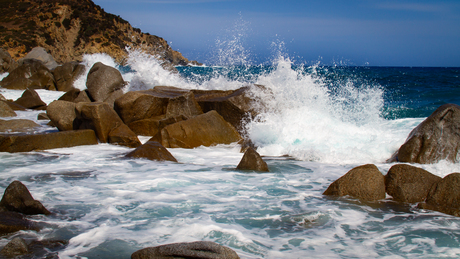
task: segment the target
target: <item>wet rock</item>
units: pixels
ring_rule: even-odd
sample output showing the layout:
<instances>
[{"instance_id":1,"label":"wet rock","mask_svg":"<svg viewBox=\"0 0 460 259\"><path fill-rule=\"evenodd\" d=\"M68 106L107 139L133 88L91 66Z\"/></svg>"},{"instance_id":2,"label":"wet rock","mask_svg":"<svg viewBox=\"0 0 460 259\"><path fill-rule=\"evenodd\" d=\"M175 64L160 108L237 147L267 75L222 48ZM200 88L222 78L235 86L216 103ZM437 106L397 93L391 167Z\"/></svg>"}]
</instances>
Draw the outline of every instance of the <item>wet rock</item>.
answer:
<instances>
[{"instance_id":1,"label":"wet rock","mask_svg":"<svg viewBox=\"0 0 460 259\"><path fill-rule=\"evenodd\" d=\"M42 101L40 97L36 91L34 89L28 88L23 93L21 97L17 99L14 103L19 105L28 109L35 109L39 110L42 109L46 109L46 103Z\"/></svg>"},{"instance_id":2,"label":"wet rock","mask_svg":"<svg viewBox=\"0 0 460 259\"><path fill-rule=\"evenodd\" d=\"M442 178L432 174L426 170L409 165L403 164L399 164L391 167L386 176L385 179L386 192L393 197L393 200L403 202L413 203L425 201L430 190L433 185L442 180Z\"/></svg>"},{"instance_id":3,"label":"wet rock","mask_svg":"<svg viewBox=\"0 0 460 259\"><path fill-rule=\"evenodd\" d=\"M366 201L373 201L383 199L385 198L385 188L384 177L375 165L367 164L354 168L332 183L323 194L325 195L340 196L347 196L347 195Z\"/></svg>"},{"instance_id":4,"label":"wet rock","mask_svg":"<svg viewBox=\"0 0 460 259\"><path fill-rule=\"evenodd\" d=\"M37 116L37 120L50 120L47 114L45 113L39 113Z\"/></svg>"},{"instance_id":5,"label":"wet rock","mask_svg":"<svg viewBox=\"0 0 460 259\"><path fill-rule=\"evenodd\" d=\"M120 145L132 148L134 148L138 147L142 145L137 136L126 124L121 124L121 125L113 129L109 132L108 139L108 143L113 144Z\"/></svg>"},{"instance_id":6,"label":"wet rock","mask_svg":"<svg viewBox=\"0 0 460 259\"><path fill-rule=\"evenodd\" d=\"M160 116L150 119L145 119L132 122L128 124L129 128L138 135L147 136L154 136L158 134L161 130L162 129L168 125L173 124L180 121L186 120L187 119L183 116L178 116L166 118L164 116Z\"/></svg>"},{"instance_id":7,"label":"wet rock","mask_svg":"<svg viewBox=\"0 0 460 259\"><path fill-rule=\"evenodd\" d=\"M2 102L6 104L14 111L25 111L28 109L22 106L17 104L10 100L0 100L0 102Z\"/></svg>"},{"instance_id":8,"label":"wet rock","mask_svg":"<svg viewBox=\"0 0 460 259\"><path fill-rule=\"evenodd\" d=\"M460 173L453 173L446 176L440 181L434 184L431 189L427 196L425 203L419 203L419 207L425 209L433 210L441 212L459 217L460 215Z\"/></svg>"},{"instance_id":9,"label":"wet rock","mask_svg":"<svg viewBox=\"0 0 460 259\"><path fill-rule=\"evenodd\" d=\"M2 200L0 201L0 205L4 210L22 213L26 215L30 215L43 214L47 215L51 214L42 204L41 202L34 199L33 198L26 186L19 181L13 181L5 190Z\"/></svg>"},{"instance_id":10,"label":"wet rock","mask_svg":"<svg viewBox=\"0 0 460 259\"><path fill-rule=\"evenodd\" d=\"M93 65L88 74L86 84L88 92L90 98L96 102L105 102L109 98L111 94L121 89L126 85L122 77L120 72L116 69L112 67L105 65L100 62L98 62Z\"/></svg>"},{"instance_id":11,"label":"wet rock","mask_svg":"<svg viewBox=\"0 0 460 259\"><path fill-rule=\"evenodd\" d=\"M125 94L116 100L114 104L114 108L124 122L128 124L135 121L154 118L154 117L166 114L166 110L169 100L168 98L154 96L152 91L136 91L134 92L129 92Z\"/></svg>"},{"instance_id":12,"label":"wet rock","mask_svg":"<svg viewBox=\"0 0 460 259\"><path fill-rule=\"evenodd\" d=\"M210 111L210 112L197 116L188 120L178 122L167 126L161 130L161 141L162 145L168 148L192 148L200 146L211 146L219 144L228 144L240 141L241 137L234 127L223 119L216 111Z\"/></svg>"},{"instance_id":13,"label":"wet rock","mask_svg":"<svg viewBox=\"0 0 460 259\"><path fill-rule=\"evenodd\" d=\"M402 162L426 164L431 163L435 163L445 159L452 162L458 162L457 154L460 149L460 106L453 104L445 104L440 107L414 129L412 131L406 141L394 155L387 162Z\"/></svg>"},{"instance_id":14,"label":"wet rock","mask_svg":"<svg viewBox=\"0 0 460 259\"><path fill-rule=\"evenodd\" d=\"M6 103L2 101L0 101L0 117L16 117L17 115L13 109Z\"/></svg>"},{"instance_id":15,"label":"wet rock","mask_svg":"<svg viewBox=\"0 0 460 259\"><path fill-rule=\"evenodd\" d=\"M249 147L244 154L244 155L237 167L238 170L251 170L263 172L269 172L269 169L266 163L261 157L255 149L251 147Z\"/></svg>"},{"instance_id":16,"label":"wet rock","mask_svg":"<svg viewBox=\"0 0 460 259\"><path fill-rule=\"evenodd\" d=\"M0 74L8 72L9 73L14 70L18 66L17 62L13 59L9 53L3 49L0 49Z\"/></svg>"},{"instance_id":17,"label":"wet rock","mask_svg":"<svg viewBox=\"0 0 460 259\"><path fill-rule=\"evenodd\" d=\"M94 130L76 130L74 131L67 131L47 133L37 134L0 134L0 152L29 152L35 150L43 150L76 146L87 145L96 145L98 143Z\"/></svg>"},{"instance_id":18,"label":"wet rock","mask_svg":"<svg viewBox=\"0 0 460 259\"><path fill-rule=\"evenodd\" d=\"M77 63L78 62L68 62L60 66L56 67L53 72L53 74L55 78L57 91L62 91L67 92L70 90L75 89L73 85L76 79L77 79L84 74L85 70L85 66Z\"/></svg>"},{"instance_id":19,"label":"wet rock","mask_svg":"<svg viewBox=\"0 0 460 259\"><path fill-rule=\"evenodd\" d=\"M20 63L25 61L26 60L38 60L42 62L50 71L55 69L58 65L51 54L50 54L42 47L35 47L22 59L18 62Z\"/></svg>"},{"instance_id":20,"label":"wet rock","mask_svg":"<svg viewBox=\"0 0 460 259\"><path fill-rule=\"evenodd\" d=\"M34 222L28 220L24 218L24 215L16 212L4 211L0 211L0 235L3 235L16 232L22 230L37 230L39 229Z\"/></svg>"},{"instance_id":21,"label":"wet rock","mask_svg":"<svg viewBox=\"0 0 460 259\"><path fill-rule=\"evenodd\" d=\"M31 132L35 130L40 127L42 127L40 125L30 120L22 119L16 119L12 120L0 120L0 132Z\"/></svg>"},{"instance_id":22,"label":"wet rock","mask_svg":"<svg viewBox=\"0 0 460 259\"><path fill-rule=\"evenodd\" d=\"M155 141L149 141L144 144L126 155L126 157L131 158L145 158L150 160L163 161L170 161L177 162L177 161L168 150L159 143Z\"/></svg>"},{"instance_id":23,"label":"wet rock","mask_svg":"<svg viewBox=\"0 0 460 259\"><path fill-rule=\"evenodd\" d=\"M169 100L166 111L166 117L172 117L183 116L187 118L192 118L203 113L200 106L195 99L193 92L187 92L187 93Z\"/></svg>"},{"instance_id":24,"label":"wet rock","mask_svg":"<svg viewBox=\"0 0 460 259\"><path fill-rule=\"evenodd\" d=\"M14 258L18 256L25 255L29 253L28 247L26 241L22 238L18 237L14 237L0 252L0 254L8 258Z\"/></svg>"},{"instance_id":25,"label":"wet rock","mask_svg":"<svg viewBox=\"0 0 460 259\"><path fill-rule=\"evenodd\" d=\"M23 64L18 67L9 73L10 74L0 82L0 86L4 88L11 89L24 90L28 88L54 90L56 90L54 77L48 68L43 65L40 61L32 59L24 60Z\"/></svg>"},{"instance_id":26,"label":"wet rock","mask_svg":"<svg viewBox=\"0 0 460 259\"><path fill-rule=\"evenodd\" d=\"M173 258L185 258L220 259L240 259L236 252L229 248L210 241L197 241L199 242L181 243L177 243L142 249L132 254L131 258L134 259Z\"/></svg>"},{"instance_id":27,"label":"wet rock","mask_svg":"<svg viewBox=\"0 0 460 259\"><path fill-rule=\"evenodd\" d=\"M76 103L83 102L92 102L92 101L88 96L87 92L86 91L82 91L74 88L68 91L57 100L72 102Z\"/></svg>"},{"instance_id":28,"label":"wet rock","mask_svg":"<svg viewBox=\"0 0 460 259\"><path fill-rule=\"evenodd\" d=\"M55 127L56 127L61 131L65 131L77 129L81 123L77 118L76 107L76 103L70 102L58 100L51 102L48 106L46 111L47 115Z\"/></svg>"}]
</instances>

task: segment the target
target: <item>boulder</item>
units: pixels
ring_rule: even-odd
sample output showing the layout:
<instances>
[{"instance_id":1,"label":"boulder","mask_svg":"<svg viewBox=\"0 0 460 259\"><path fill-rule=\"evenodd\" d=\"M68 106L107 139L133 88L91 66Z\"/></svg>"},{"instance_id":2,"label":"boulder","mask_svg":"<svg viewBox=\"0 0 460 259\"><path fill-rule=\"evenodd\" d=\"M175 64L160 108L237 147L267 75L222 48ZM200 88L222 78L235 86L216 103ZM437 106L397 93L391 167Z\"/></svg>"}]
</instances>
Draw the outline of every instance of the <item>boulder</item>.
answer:
<instances>
[{"instance_id":1,"label":"boulder","mask_svg":"<svg viewBox=\"0 0 460 259\"><path fill-rule=\"evenodd\" d=\"M141 146L142 144L135 133L125 124L122 124L117 127L111 130L108 136L108 143L113 144L120 145L132 148L135 148Z\"/></svg>"},{"instance_id":2,"label":"boulder","mask_svg":"<svg viewBox=\"0 0 460 259\"><path fill-rule=\"evenodd\" d=\"M459 217L460 215L460 173L453 173L446 176L440 181L434 184L431 189L427 196L425 203L419 203L420 208L438 211Z\"/></svg>"},{"instance_id":3,"label":"boulder","mask_svg":"<svg viewBox=\"0 0 460 259\"><path fill-rule=\"evenodd\" d=\"M210 146L220 144L228 144L240 141L241 137L234 127L223 119L216 111L210 111L210 112L197 116L188 120L178 122L167 126L161 130L161 141L162 145L168 148L192 148L200 146Z\"/></svg>"},{"instance_id":4,"label":"boulder","mask_svg":"<svg viewBox=\"0 0 460 259\"><path fill-rule=\"evenodd\" d=\"M265 172L269 172L268 166L255 149L251 147L249 147L245 152L242 159L241 160L237 167L238 170L251 170Z\"/></svg>"},{"instance_id":5,"label":"boulder","mask_svg":"<svg viewBox=\"0 0 460 259\"><path fill-rule=\"evenodd\" d=\"M9 73L9 75L3 79L0 83L1 87L9 89L24 90L28 88L54 90L56 90L55 85L54 77L48 68L43 65L40 61L32 59L23 60L23 64L18 67Z\"/></svg>"},{"instance_id":6,"label":"boulder","mask_svg":"<svg viewBox=\"0 0 460 259\"><path fill-rule=\"evenodd\" d=\"M29 252L26 241L23 238L19 237L14 237L1 251L0 249L0 254L6 257L7 258L15 258L18 256L25 255L29 253Z\"/></svg>"},{"instance_id":7,"label":"boulder","mask_svg":"<svg viewBox=\"0 0 460 259\"><path fill-rule=\"evenodd\" d=\"M30 120L22 119L16 119L14 120L0 120L0 132L31 132L35 130L37 130L35 129L42 126Z\"/></svg>"},{"instance_id":8,"label":"boulder","mask_svg":"<svg viewBox=\"0 0 460 259\"><path fill-rule=\"evenodd\" d=\"M170 161L177 162L177 161L168 150L159 143L155 141L148 141L131 152L126 155L127 158L145 158L150 160L161 161Z\"/></svg>"},{"instance_id":9,"label":"boulder","mask_svg":"<svg viewBox=\"0 0 460 259\"><path fill-rule=\"evenodd\" d=\"M51 214L40 202L34 199L25 185L19 181L13 181L5 190L2 200L0 202L0 206L3 210L17 212L27 215L33 215L42 214L47 215Z\"/></svg>"},{"instance_id":10,"label":"boulder","mask_svg":"<svg viewBox=\"0 0 460 259\"><path fill-rule=\"evenodd\" d=\"M13 109L5 102L4 101L0 101L0 117L16 117L17 115Z\"/></svg>"},{"instance_id":11,"label":"boulder","mask_svg":"<svg viewBox=\"0 0 460 259\"><path fill-rule=\"evenodd\" d=\"M332 183L323 194L325 195L342 196L347 196L347 195L366 201L373 201L383 199L385 198L385 188L384 177L375 165L367 164L354 168Z\"/></svg>"},{"instance_id":12,"label":"boulder","mask_svg":"<svg viewBox=\"0 0 460 259\"><path fill-rule=\"evenodd\" d=\"M58 148L70 147L84 145L95 145L99 143L93 130L78 130L76 131L67 131L36 134L0 134L0 152L28 152L36 150L44 150Z\"/></svg>"},{"instance_id":13,"label":"boulder","mask_svg":"<svg viewBox=\"0 0 460 259\"><path fill-rule=\"evenodd\" d=\"M211 259L215 258L224 259L240 259L236 252L229 248L210 241L197 241L199 242L182 243L178 243L163 245L155 247L151 247L142 249L132 254L131 259L143 259L166 258L207 258Z\"/></svg>"},{"instance_id":14,"label":"boulder","mask_svg":"<svg viewBox=\"0 0 460 259\"><path fill-rule=\"evenodd\" d=\"M393 200L403 202L414 203L419 202L423 202L426 198L433 185L443 179L423 169L405 164L399 164L391 167L386 176L385 177L385 184L386 192L393 197Z\"/></svg>"},{"instance_id":15,"label":"boulder","mask_svg":"<svg viewBox=\"0 0 460 259\"><path fill-rule=\"evenodd\" d=\"M72 102L76 103L81 102L92 102L92 100L88 97L87 92L88 91L82 91L78 89L74 88L68 91L57 100Z\"/></svg>"},{"instance_id":16,"label":"boulder","mask_svg":"<svg viewBox=\"0 0 460 259\"><path fill-rule=\"evenodd\" d=\"M31 60L31 59L40 61L50 70L54 70L58 65L51 54L50 54L42 47L35 47L22 59L18 62L20 63L24 61L25 60Z\"/></svg>"},{"instance_id":17,"label":"boulder","mask_svg":"<svg viewBox=\"0 0 460 259\"><path fill-rule=\"evenodd\" d=\"M118 90L121 90L125 85L125 83L120 72L116 69L112 67L105 65L100 62L98 62L93 65L88 74L86 84L88 92L90 98L96 102L105 102L110 96L110 95Z\"/></svg>"},{"instance_id":18,"label":"boulder","mask_svg":"<svg viewBox=\"0 0 460 259\"><path fill-rule=\"evenodd\" d=\"M52 123L56 127L61 131L66 131L70 130L79 129L81 122L77 117L76 108L76 103L70 102L58 100L51 102L48 106L46 111L47 115Z\"/></svg>"},{"instance_id":19,"label":"boulder","mask_svg":"<svg viewBox=\"0 0 460 259\"><path fill-rule=\"evenodd\" d=\"M39 230L39 229L35 224L35 223L24 218L24 215L16 212L4 211L0 211L0 235L3 235L16 232L22 230Z\"/></svg>"},{"instance_id":20,"label":"boulder","mask_svg":"<svg viewBox=\"0 0 460 259\"><path fill-rule=\"evenodd\" d=\"M2 49L0 49L0 74L6 73L8 72L9 73L15 69L18 65L17 63L11 56L8 52Z\"/></svg>"},{"instance_id":21,"label":"boulder","mask_svg":"<svg viewBox=\"0 0 460 259\"><path fill-rule=\"evenodd\" d=\"M25 111L28 109L24 107L13 102L14 101L6 100L0 100L0 102L2 102L6 104L14 111Z\"/></svg>"},{"instance_id":22,"label":"boulder","mask_svg":"<svg viewBox=\"0 0 460 259\"><path fill-rule=\"evenodd\" d=\"M35 109L39 110L42 109L46 109L46 103L42 101L40 97L36 91L34 89L28 88L23 93L21 97L17 99L14 103L19 105L28 109Z\"/></svg>"},{"instance_id":23,"label":"boulder","mask_svg":"<svg viewBox=\"0 0 460 259\"><path fill-rule=\"evenodd\" d=\"M170 117L183 116L187 118L192 118L203 113L200 106L196 101L192 92L187 92L187 93L169 100L166 110L166 117Z\"/></svg>"},{"instance_id":24,"label":"boulder","mask_svg":"<svg viewBox=\"0 0 460 259\"><path fill-rule=\"evenodd\" d=\"M187 119L183 116L178 116L166 118L163 116L160 116L150 119L137 120L128 124L129 128L138 135L147 136L154 136L158 134L161 130L162 129L168 125L173 124L180 121L186 120Z\"/></svg>"},{"instance_id":25,"label":"boulder","mask_svg":"<svg viewBox=\"0 0 460 259\"><path fill-rule=\"evenodd\" d=\"M114 108L124 122L128 124L134 121L153 118L154 117L166 114L166 110L168 103L169 99L165 97L158 97L153 95L153 91L146 90L148 91L141 91L129 92L125 94L116 100L114 104Z\"/></svg>"},{"instance_id":26,"label":"boulder","mask_svg":"<svg viewBox=\"0 0 460 259\"><path fill-rule=\"evenodd\" d=\"M37 116L37 120L50 120L47 114L45 113L39 113Z\"/></svg>"},{"instance_id":27,"label":"boulder","mask_svg":"<svg viewBox=\"0 0 460 259\"><path fill-rule=\"evenodd\" d=\"M460 149L460 106L453 104L445 104L440 107L414 129L412 131L405 142L393 156L387 162L402 162L426 164L435 163L441 160L447 160L451 162L458 162L457 154Z\"/></svg>"},{"instance_id":28,"label":"boulder","mask_svg":"<svg viewBox=\"0 0 460 259\"><path fill-rule=\"evenodd\" d=\"M85 73L85 66L80 64L76 62L68 62L60 66L56 67L53 72L54 77L56 82L56 87L57 91L62 91L67 92L70 90L75 89L73 85L75 80L77 79Z\"/></svg>"}]
</instances>

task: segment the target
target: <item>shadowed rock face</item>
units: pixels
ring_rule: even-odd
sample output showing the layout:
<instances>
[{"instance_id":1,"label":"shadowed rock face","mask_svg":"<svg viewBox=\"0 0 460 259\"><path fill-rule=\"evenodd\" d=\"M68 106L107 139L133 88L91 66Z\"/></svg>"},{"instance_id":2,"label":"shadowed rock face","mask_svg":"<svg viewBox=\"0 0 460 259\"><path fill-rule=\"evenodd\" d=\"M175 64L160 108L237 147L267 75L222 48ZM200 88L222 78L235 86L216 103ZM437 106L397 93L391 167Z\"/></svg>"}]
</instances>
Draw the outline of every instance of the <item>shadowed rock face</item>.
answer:
<instances>
[{"instance_id":1,"label":"shadowed rock face","mask_svg":"<svg viewBox=\"0 0 460 259\"><path fill-rule=\"evenodd\" d=\"M21 97L17 99L14 103L24 107L28 109L45 109L46 107L47 106L45 102L43 102L38 94L34 89L28 88L23 93Z\"/></svg>"},{"instance_id":2,"label":"shadowed rock face","mask_svg":"<svg viewBox=\"0 0 460 259\"><path fill-rule=\"evenodd\" d=\"M9 211L19 212L28 215L42 214L49 215L50 213L40 202L34 199L25 185L18 181L13 181L5 190L2 200L0 202L0 207L1 207Z\"/></svg>"},{"instance_id":3,"label":"shadowed rock face","mask_svg":"<svg viewBox=\"0 0 460 259\"><path fill-rule=\"evenodd\" d=\"M419 206L420 208L439 211L444 213L456 216L460 216L460 173L453 173L446 176L440 181L434 184L431 189L424 204L420 202Z\"/></svg>"},{"instance_id":4,"label":"shadowed rock face","mask_svg":"<svg viewBox=\"0 0 460 259\"><path fill-rule=\"evenodd\" d=\"M197 241L199 242L183 243L178 243L165 245L154 247L147 248L137 251L131 255L131 259L143 259L166 258L189 258L212 259L239 259L239 257L234 251L227 247L222 246L213 242L205 241Z\"/></svg>"},{"instance_id":5,"label":"shadowed rock face","mask_svg":"<svg viewBox=\"0 0 460 259\"><path fill-rule=\"evenodd\" d=\"M460 149L460 106L453 104L446 104L438 108L438 109L412 131L406 141L394 155L387 162L402 162L426 164L438 162L445 159L452 162L458 162L458 153Z\"/></svg>"},{"instance_id":6,"label":"shadowed rock face","mask_svg":"<svg viewBox=\"0 0 460 259\"><path fill-rule=\"evenodd\" d=\"M126 155L126 157L131 158L145 158L150 160L163 161L170 161L177 162L177 161L168 150L159 143L155 141L148 141L131 152Z\"/></svg>"},{"instance_id":7,"label":"shadowed rock face","mask_svg":"<svg viewBox=\"0 0 460 259\"><path fill-rule=\"evenodd\" d=\"M56 67L53 72L53 74L55 78L57 91L62 91L66 92L76 88L73 87L73 85L74 81L79 77L84 74L85 70L85 66L77 63L78 62L68 62L60 66Z\"/></svg>"},{"instance_id":8,"label":"shadowed rock face","mask_svg":"<svg viewBox=\"0 0 460 259\"><path fill-rule=\"evenodd\" d=\"M28 88L43 89L52 90L56 90L55 85L55 80L53 75L48 68L45 67L40 61L31 59L33 60L24 60L23 64L14 70L6 77L0 82L0 86L4 88L11 89L24 90Z\"/></svg>"},{"instance_id":9,"label":"shadowed rock face","mask_svg":"<svg viewBox=\"0 0 460 259\"><path fill-rule=\"evenodd\" d=\"M385 188L384 177L375 165L369 164L354 168L334 182L333 182L323 194L325 195L340 196L346 196L348 195L366 201L373 201L383 199L385 198Z\"/></svg>"},{"instance_id":10,"label":"shadowed rock face","mask_svg":"<svg viewBox=\"0 0 460 259\"><path fill-rule=\"evenodd\" d=\"M263 172L269 172L269 170L267 164L255 150L254 148L250 147L249 147L244 154L244 155L237 167L237 169L242 170L251 170Z\"/></svg>"}]
</instances>

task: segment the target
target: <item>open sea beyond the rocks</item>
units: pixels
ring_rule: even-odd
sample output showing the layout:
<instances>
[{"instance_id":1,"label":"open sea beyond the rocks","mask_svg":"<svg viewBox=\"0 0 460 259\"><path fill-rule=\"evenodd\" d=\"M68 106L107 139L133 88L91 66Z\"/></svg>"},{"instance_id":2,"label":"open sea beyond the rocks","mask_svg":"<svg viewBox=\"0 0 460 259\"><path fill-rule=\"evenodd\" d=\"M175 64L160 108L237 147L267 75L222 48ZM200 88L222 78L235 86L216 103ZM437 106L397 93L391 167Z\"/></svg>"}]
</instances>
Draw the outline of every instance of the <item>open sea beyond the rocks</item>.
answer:
<instances>
[{"instance_id":1,"label":"open sea beyond the rocks","mask_svg":"<svg viewBox=\"0 0 460 259\"><path fill-rule=\"evenodd\" d=\"M276 58L271 65L252 66L178 67L179 75L162 69L156 58L131 50L126 66L119 66L106 54L86 55L82 63L89 69L97 61L119 68L128 83L125 91L149 89L159 84L184 88L229 90L252 84L263 84L269 91L253 93L264 100L263 113L246 123L246 134L258 147L270 169L269 174L235 170L242 156L238 144L188 149L168 149L180 163L123 158L130 148L106 144L24 153L0 153L0 193L14 180L20 180L27 186L34 198L41 201L54 215L30 217L44 227L39 232L21 231L0 240L0 248L17 235L30 240L68 240L68 246L57 251L59 258L129 258L134 251L147 247L178 242L213 241L231 248L243 258L460 258L460 218L437 212L417 209L416 204L399 204L387 199L377 202L364 202L348 197L328 197L321 195L331 183L356 166L374 163L384 175L392 165L385 162L404 142L411 130L441 105L447 103L460 104L460 68L308 66L295 65L286 57ZM460 170L460 165L442 161L436 164L415 165L441 177ZM49 104L64 93L38 90L43 100ZM23 91L0 89L0 93L8 99L18 99ZM37 120L38 111L18 112L18 118ZM76 81L75 86L85 90L85 75ZM45 126L43 131L53 131L57 129ZM149 136L140 136L141 141L147 141ZM37 121L43 126L48 121Z\"/></svg>"}]
</instances>

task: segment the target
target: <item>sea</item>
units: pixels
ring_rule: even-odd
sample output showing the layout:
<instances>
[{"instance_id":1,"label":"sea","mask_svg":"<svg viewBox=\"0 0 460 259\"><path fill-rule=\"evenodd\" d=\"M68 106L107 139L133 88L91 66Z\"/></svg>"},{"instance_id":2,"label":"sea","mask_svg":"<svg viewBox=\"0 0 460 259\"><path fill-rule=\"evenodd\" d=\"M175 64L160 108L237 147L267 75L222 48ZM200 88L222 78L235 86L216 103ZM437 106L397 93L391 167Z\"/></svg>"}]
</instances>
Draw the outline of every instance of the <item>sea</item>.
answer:
<instances>
[{"instance_id":1,"label":"sea","mask_svg":"<svg viewBox=\"0 0 460 259\"><path fill-rule=\"evenodd\" d=\"M341 65L299 64L284 55L277 55L269 64L236 64L177 67L178 72L165 71L156 57L131 49L128 58L122 66L105 54L85 55L81 63L89 70L94 63L100 62L118 69L128 83L124 92L149 89L161 85L192 89L210 89L227 90L255 84L264 86L263 90L253 90L250 95L260 101L254 104L259 114L246 120L243 135L251 140L268 165L270 172L238 171L236 167L243 156L237 143L190 149L169 149L178 163L124 158L131 148L103 143L95 145L22 153L0 153L0 193L14 180L19 180L27 186L34 198L42 202L53 214L49 216L38 215L28 217L42 227L40 231L20 231L0 238L0 248L15 237L20 236L27 240L67 240L66 246L49 250L45 256L56 255L61 258L129 258L133 252L143 248L179 242L212 241L232 249L243 258L460 258L460 218L434 211L418 209L416 204L393 203L390 196L377 202L366 202L350 197L330 197L322 195L330 184L353 168L365 164L375 164L384 176L394 164L385 162L405 141L410 132L439 106L448 103L460 104L460 68L345 66ZM444 160L434 164L412 164L441 177L460 170L460 166ZM57 130L36 119L39 111L18 111L18 118L32 119L44 127L37 131L51 132ZM36 90L47 104L59 98L64 92ZM23 91L0 89L2 95L15 101ZM86 74L73 84L80 89L85 89ZM139 136L141 142L146 142L150 136Z\"/></svg>"}]
</instances>

